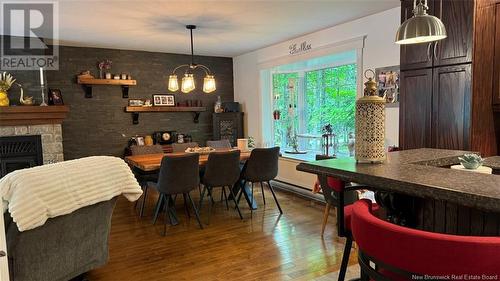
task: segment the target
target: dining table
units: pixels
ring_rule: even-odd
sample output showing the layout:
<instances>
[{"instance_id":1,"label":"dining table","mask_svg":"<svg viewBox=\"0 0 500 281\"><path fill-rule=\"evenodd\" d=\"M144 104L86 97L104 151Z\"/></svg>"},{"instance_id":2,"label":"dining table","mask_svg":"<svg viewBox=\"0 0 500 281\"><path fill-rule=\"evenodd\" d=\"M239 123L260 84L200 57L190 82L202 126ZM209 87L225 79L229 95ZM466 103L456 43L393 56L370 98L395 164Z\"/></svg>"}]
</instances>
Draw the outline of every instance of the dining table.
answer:
<instances>
[{"instance_id":1,"label":"dining table","mask_svg":"<svg viewBox=\"0 0 500 281\"><path fill-rule=\"evenodd\" d=\"M125 161L131 166L143 172L148 173L154 172L160 169L162 159L166 156L172 157L185 155L189 152L178 152L174 153L167 153L147 154L127 156L125 157ZM250 208L255 209L257 208L256 200L253 200L251 191L247 184L240 181L234 184L233 190L234 194L238 194L241 190ZM209 153L200 153L199 156L199 166L202 167L206 165L208 161ZM251 151L241 151L240 154L240 161L243 162L249 159ZM230 151L234 149L217 149L212 152L219 152Z\"/></svg>"}]
</instances>

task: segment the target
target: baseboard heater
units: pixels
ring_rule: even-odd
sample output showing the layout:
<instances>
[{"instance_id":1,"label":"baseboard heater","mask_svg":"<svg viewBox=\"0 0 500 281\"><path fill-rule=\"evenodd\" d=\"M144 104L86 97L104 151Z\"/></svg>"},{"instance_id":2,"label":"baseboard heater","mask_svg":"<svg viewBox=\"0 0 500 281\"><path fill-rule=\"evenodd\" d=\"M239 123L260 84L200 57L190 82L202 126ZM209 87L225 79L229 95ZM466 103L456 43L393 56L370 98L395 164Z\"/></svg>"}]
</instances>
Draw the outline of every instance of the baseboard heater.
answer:
<instances>
[{"instance_id":1,"label":"baseboard heater","mask_svg":"<svg viewBox=\"0 0 500 281\"><path fill-rule=\"evenodd\" d=\"M273 180L272 183L273 187L280 190L298 195L305 198L315 200L321 202L325 202L324 197L321 193L314 193L309 189L308 189L295 185L285 182L277 180Z\"/></svg>"}]
</instances>

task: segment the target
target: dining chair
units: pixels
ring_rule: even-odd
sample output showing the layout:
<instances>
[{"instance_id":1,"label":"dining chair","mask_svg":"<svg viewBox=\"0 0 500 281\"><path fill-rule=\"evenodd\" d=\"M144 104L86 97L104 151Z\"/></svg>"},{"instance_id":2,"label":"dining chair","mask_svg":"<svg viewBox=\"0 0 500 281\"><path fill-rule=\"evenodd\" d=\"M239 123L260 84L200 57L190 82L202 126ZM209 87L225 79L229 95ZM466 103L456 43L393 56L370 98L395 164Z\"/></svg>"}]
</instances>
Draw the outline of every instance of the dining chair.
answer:
<instances>
[{"instance_id":1,"label":"dining chair","mask_svg":"<svg viewBox=\"0 0 500 281\"><path fill-rule=\"evenodd\" d=\"M218 149L231 149L232 147L232 146L229 140L225 139L221 139L223 140L214 140L210 141L210 140L206 142L206 144L209 148L210 147Z\"/></svg>"},{"instance_id":2,"label":"dining chair","mask_svg":"<svg viewBox=\"0 0 500 281\"><path fill-rule=\"evenodd\" d=\"M207 163L205 167L205 172L202 179L203 189L200 199L199 210L201 210L205 192L208 192L208 196L213 200L212 194L215 187L220 187L222 188L221 192L224 196L227 210L229 209L228 196L233 200L240 219L243 219L242 215L233 192L233 187L240 177L240 170L239 166L240 158L240 150L233 150L235 151L221 152L214 152L209 154ZM211 207L213 203L209 203L208 221L210 221ZM226 187L228 191L226 194Z\"/></svg>"},{"instance_id":3,"label":"dining chair","mask_svg":"<svg viewBox=\"0 0 500 281\"><path fill-rule=\"evenodd\" d=\"M188 143L173 143L172 145L172 149L174 153L185 152L186 149L188 148L199 147L198 143L196 142L190 142Z\"/></svg>"},{"instance_id":4,"label":"dining chair","mask_svg":"<svg viewBox=\"0 0 500 281\"><path fill-rule=\"evenodd\" d=\"M424 231L393 224L377 217L373 210L371 201L364 199L358 201L353 205L352 226L352 231L359 248L358 259L361 271L361 280L365 281L372 280L378 281L393 280L420 280L429 279L424 276L448 277L455 276L455 280L471 280L474 275L478 279L486 279L490 276L497 276L500 272L500 257L499 253L500 245L500 237L486 237L453 235Z\"/></svg>"},{"instance_id":5,"label":"dining chair","mask_svg":"<svg viewBox=\"0 0 500 281\"><path fill-rule=\"evenodd\" d=\"M143 171L135 167L132 170L143 190L143 195L140 212L140 217L142 217L145 209L145 205L147 197L148 187L148 182L151 181L156 182L158 179L158 171L148 172ZM156 154L163 153L163 149L161 145L142 146L134 145L130 147L131 155L137 155ZM138 202L136 201L136 207Z\"/></svg>"},{"instance_id":6,"label":"dining chair","mask_svg":"<svg viewBox=\"0 0 500 281\"><path fill-rule=\"evenodd\" d=\"M326 204L323 215L322 225L321 232L321 236L323 237L329 217L331 208L337 208L339 205L339 201L334 188L338 188L339 184L330 177L324 177L318 176L318 180L322 189L321 190L325 200ZM358 199L358 195L356 190L350 190L345 192L344 199L344 204L346 205L351 204ZM319 160L335 159L337 157L327 155L317 154L315 158L317 162Z\"/></svg>"},{"instance_id":7,"label":"dining chair","mask_svg":"<svg viewBox=\"0 0 500 281\"><path fill-rule=\"evenodd\" d=\"M274 147L272 148L256 148L252 150L249 158L243 167L240 178L243 182L244 187L248 181L251 183L251 204L253 207L254 193L254 184L259 182L261 188L263 203L266 204L263 183L266 182L272 194L281 215L283 213L278 201L274 190L270 182L272 180L277 176L278 172L279 147ZM243 192L243 188L241 188L238 200L239 201ZM251 215L253 212L253 208L251 208Z\"/></svg>"},{"instance_id":8,"label":"dining chair","mask_svg":"<svg viewBox=\"0 0 500 281\"><path fill-rule=\"evenodd\" d=\"M200 220L198 211L190 195L190 191L196 188L199 184L199 154L194 153L192 154L170 156L165 156L162 158L158 180L157 184L153 186L158 190L160 195L156 204L155 212L153 220L154 225L163 206L165 210L165 222L163 235L166 235L166 227L170 202L173 202L175 208L175 200L171 197L182 194L184 199L184 206L189 217L189 208L187 202L188 198L193 209L200 228L201 230L203 227Z\"/></svg>"}]
</instances>

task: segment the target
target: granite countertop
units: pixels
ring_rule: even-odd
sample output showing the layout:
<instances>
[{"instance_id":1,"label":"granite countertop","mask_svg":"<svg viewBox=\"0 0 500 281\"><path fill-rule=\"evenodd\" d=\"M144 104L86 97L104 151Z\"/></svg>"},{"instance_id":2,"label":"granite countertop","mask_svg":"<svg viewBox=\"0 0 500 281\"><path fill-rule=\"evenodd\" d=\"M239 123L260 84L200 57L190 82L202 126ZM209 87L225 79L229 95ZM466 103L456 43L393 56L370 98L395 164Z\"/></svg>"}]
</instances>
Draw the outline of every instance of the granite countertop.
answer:
<instances>
[{"instance_id":1,"label":"granite countertop","mask_svg":"<svg viewBox=\"0 0 500 281\"><path fill-rule=\"evenodd\" d=\"M386 162L379 164L367 164L357 163L353 158L343 158L300 163L296 170L317 174L322 174L335 177L344 180L368 185L377 190L391 191L426 198L433 198L453 202L465 206L496 212L500 212L500 176L483 174L450 169L446 167L459 163L458 157L469 152L463 151L432 149L420 149L408 150L388 153ZM500 165L500 157L498 157L496 163Z\"/></svg>"},{"instance_id":2,"label":"granite countertop","mask_svg":"<svg viewBox=\"0 0 500 281\"><path fill-rule=\"evenodd\" d=\"M494 170L500 170L500 156L494 156L486 158L485 159L483 165L489 167L490 167Z\"/></svg>"}]
</instances>

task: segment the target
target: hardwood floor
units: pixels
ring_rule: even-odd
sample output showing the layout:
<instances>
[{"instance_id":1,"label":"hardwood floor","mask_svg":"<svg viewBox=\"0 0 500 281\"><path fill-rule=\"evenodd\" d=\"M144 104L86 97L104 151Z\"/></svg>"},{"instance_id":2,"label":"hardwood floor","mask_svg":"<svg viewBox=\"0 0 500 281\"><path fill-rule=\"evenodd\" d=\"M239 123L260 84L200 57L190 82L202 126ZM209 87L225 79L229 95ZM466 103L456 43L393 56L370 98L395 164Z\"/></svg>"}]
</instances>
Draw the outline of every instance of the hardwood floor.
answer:
<instances>
[{"instance_id":1,"label":"hardwood floor","mask_svg":"<svg viewBox=\"0 0 500 281\"><path fill-rule=\"evenodd\" d=\"M205 200L201 216L205 229L200 230L193 215L187 219L182 203L182 197L178 197L176 206L179 222L177 226L168 226L166 237L161 236L164 215L154 227L150 222L157 194L150 192L145 215L141 220L133 204L122 197L118 200L113 216L110 240L110 259L107 265L88 274L89 280L285 280L312 280L339 270L344 241L336 236L334 223L336 219L332 217L322 240L320 233L324 205L307 200L285 192L276 192L284 213L281 217L270 193L265 190L267 205L263 208L261 194L256 194L255 198L259 204L259 209L255 210L251 220L249 208L244 201L240 202L244 220L239 219L236 211L231 206L228 212L223 203L218 201L220 188L215 192L216 204L212 209L212 215L207 226L208 204ZM352 251L350 264L357 263L357 255ZM191 192L194 200L198 202L198 190Z\"/></svg>"}]
</instances>

